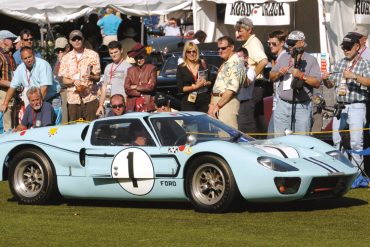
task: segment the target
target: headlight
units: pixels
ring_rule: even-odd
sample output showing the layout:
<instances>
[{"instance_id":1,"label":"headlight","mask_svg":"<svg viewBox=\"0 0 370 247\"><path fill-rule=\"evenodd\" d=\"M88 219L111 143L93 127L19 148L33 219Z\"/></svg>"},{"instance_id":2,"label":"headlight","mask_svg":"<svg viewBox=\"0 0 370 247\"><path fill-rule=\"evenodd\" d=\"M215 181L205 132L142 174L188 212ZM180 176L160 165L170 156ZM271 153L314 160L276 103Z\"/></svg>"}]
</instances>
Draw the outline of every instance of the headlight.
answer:
<instances>
[{"instance_id":1,"label":"headlight","mask_svg":"<svg viewBox=\"0 0 370 247\"><path fill-rule=\"evenodd\" d=\"M283 172L292 171L296 171L300 170L280 160L275 158L267 157L262 156L262 157L257 158L257 161L262 165L265 167L275 171Z\"/></svg>"},{"instance_id":2,"label":"headlight","mask_svg":"<svg viewBox=\"0 0 370 247\"><path fill-rule=\"evenodd\" d=\"M341 152L337 150L333 150L335 151L330 151L325 154L327 154L336 159L340 161L346 165L352 168L354 167L354 166L350 160Z\"/></svg>"}]
</instances>

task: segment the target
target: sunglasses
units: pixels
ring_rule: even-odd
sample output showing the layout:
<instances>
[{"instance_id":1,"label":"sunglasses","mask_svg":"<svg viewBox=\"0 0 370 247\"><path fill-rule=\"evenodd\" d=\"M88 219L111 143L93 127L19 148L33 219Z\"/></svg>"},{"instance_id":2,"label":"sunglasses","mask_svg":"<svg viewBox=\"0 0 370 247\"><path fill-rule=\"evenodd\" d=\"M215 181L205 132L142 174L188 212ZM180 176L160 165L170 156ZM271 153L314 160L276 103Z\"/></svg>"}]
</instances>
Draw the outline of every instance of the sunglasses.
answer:
<instances>
[{"instance_id":1,"label":"sunglasses","mask_svg":"<svg viewBox=\"0 0 370 247\"><path fill-rule=\"evenodd\" d=\"M225 50L230 46L226 46L224 47L218 47L218 50Z\"/></svg>"},{"instance_id":2,"label":"sunglasses","mask_svg":"<svg viewBox=\"0 0 370 247\"><path fill-rule=\"evenodd\" d=\"M123 108L125 106L123 104L120 104L116 105L112 105L110 106L114 109L120 108Z\"/></svg>"},{"instance_id":3,"label":"sunglasses","mask_svg":"<svg viewBox=\"0 0 370 247\"><path fill-rule=\"evenodd\" d=\"M136 57L135 56L135 60L140 60L144 59L144 56L140 55Z\"/></svg>"},{"instance_id":4,"label":"sunglasses","mask_svg":"<svg viewBox=\"0 0 370 247\"><path fill-rule=\"evenodd\" d=\"M287 41L286 39L286 44L288 47L292 47L295 46L298 41L299 40L292 40L288 39Z\"/></svg>"},{"instance_id":5,"label":"sunglasses","mask_svg":"<svg viewBox=\"0 0 370 247\"><path fill-rule=\"evenodd\" d=\"M21 39L24 41L28 42L32 42L33 40L33 38L29 38L27 39Z\"/></svg>"},{"instance_id":6,"label":"sunglasses","mask_svg":"<svg viewBox=\"0 0 370 247\"><path fill-rule=\"evenodd\" d=\"M268 46L271 46L276 47L277 45L277 43L275 42L267 42Z\"/></svg>"},{"instance_id":7,"label":"sunglasses","mask_svg":"<svg viewBox=\"0 0 370 247\"><path fill-rule=\"evenodd\" d=\"M196 54L197 52L194 50L187 50L186 53L188 54L192 53Z\"/></svg>"},{"instance_id":8,"label":"sunglasses","mask_svg":"<svg viewBox=\"0 0 370 247\"><path fill-rule=\"evenodd\" d=\"M355 43L343 43L342 42L341 47L343 51L348 51L352 50L353 47Z\"/></svg>"},{"instance_id":9,"label":"sunglasses","mask_svg":"<svg viewBox=\"0 0 370 247\"><path fill-rule=\"evenodd\" d=\"M74 37L70 40L74 42L78 40L79 41L83 40L82 39L81 37Z\"/></svg>"},{"instance_id":10,"label":"sunglasses","mask_svg":"<svg viewBox=\"0 0 370 247\"><path fill-rule=\"evenodd\" d=\"M62 48L56 48L55 51L57 53L63 52L66 50Z\"/></svg>"}]
</instances>

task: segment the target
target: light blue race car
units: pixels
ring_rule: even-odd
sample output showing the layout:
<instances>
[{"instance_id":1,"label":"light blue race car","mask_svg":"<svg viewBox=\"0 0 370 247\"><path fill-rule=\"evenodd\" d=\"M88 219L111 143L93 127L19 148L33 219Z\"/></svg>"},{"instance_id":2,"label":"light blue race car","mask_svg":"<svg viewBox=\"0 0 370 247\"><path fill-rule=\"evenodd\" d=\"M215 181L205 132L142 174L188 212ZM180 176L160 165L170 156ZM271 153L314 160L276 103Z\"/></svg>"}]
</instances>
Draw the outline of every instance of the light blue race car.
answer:
<instances>
[{"instance_id":1,"label":"light blue race car","mask_svg":"<svg viewBox=\"0 0 370 247\"><path fill-rule=\"evenodd\" d=\"M358 172L349 160L331 146L312 137L293 135L267 140L255 140L205 114L196 112L166 113L129 113L122 116L100 119L87 123L31 129L11 134L0 135L0 180L8 180L12 194L22 204L47 204L62 197L67 198L150 201L191 201L196 210L206 212L225 212L242 199L252 202L277 202L342 196L348 191Z\"/></svg>"}]
</instances>

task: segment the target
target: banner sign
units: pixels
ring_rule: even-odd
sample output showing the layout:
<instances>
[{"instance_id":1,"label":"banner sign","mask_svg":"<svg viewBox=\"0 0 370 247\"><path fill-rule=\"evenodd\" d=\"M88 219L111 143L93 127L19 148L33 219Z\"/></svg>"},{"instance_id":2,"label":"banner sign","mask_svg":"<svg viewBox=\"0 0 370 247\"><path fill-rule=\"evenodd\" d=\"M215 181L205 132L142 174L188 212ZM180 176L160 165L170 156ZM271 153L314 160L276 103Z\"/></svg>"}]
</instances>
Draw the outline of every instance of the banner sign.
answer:
<instances>
[{"instance_id":1,"label":"banner sign","mask_svg":"<svg viewBox=\"0 0 370 247\"><path fill-rule=\"evenodd\" d=\"M355 21L358 24L370 24L370 1L368 0L356 0L354 9Z\"/></svg>"},{"instance_id":2,"label":"banner sign","mask_svg":"<svg viewBox=\"0 0 370 247\"><path fill-rule=\"evenodd\" d=\"M275 2L255 3L248 3L244 1L236 1L233 3L229 3L226 5L225 16L225 24L230 24L234 25L240 18L245 17L250 18L255 26L265 25L272 26L290 25L290 7L288 3Z\"/></svg>"}]
</instances>

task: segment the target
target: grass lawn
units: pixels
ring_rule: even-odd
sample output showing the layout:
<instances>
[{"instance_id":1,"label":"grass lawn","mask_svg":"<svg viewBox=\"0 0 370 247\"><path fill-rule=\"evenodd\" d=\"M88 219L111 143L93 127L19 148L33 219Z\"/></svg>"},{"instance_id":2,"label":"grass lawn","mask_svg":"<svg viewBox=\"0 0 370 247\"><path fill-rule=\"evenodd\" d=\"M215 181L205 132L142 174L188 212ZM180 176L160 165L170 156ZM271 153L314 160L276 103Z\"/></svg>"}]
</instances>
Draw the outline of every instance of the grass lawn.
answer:
<instances>
[{"instance_id":1,"label":"grass lawn","mask_svg":"<svg viewBox=\"0 0 370 247\"><path fill-rule=\"evenodd\" d=\"M221 214L207 214L195 212L189 203L153 203L69 201L59 205L37 206L20 205L16 202L12 201L7 182L0 182L0 246L156 246L333 246L370 246L370 207L368 203L370 199L370 189L351 190L344 198L317 201L299 202L284 204L249 204L240 212Z\"/></svg>"}]
</instances>

